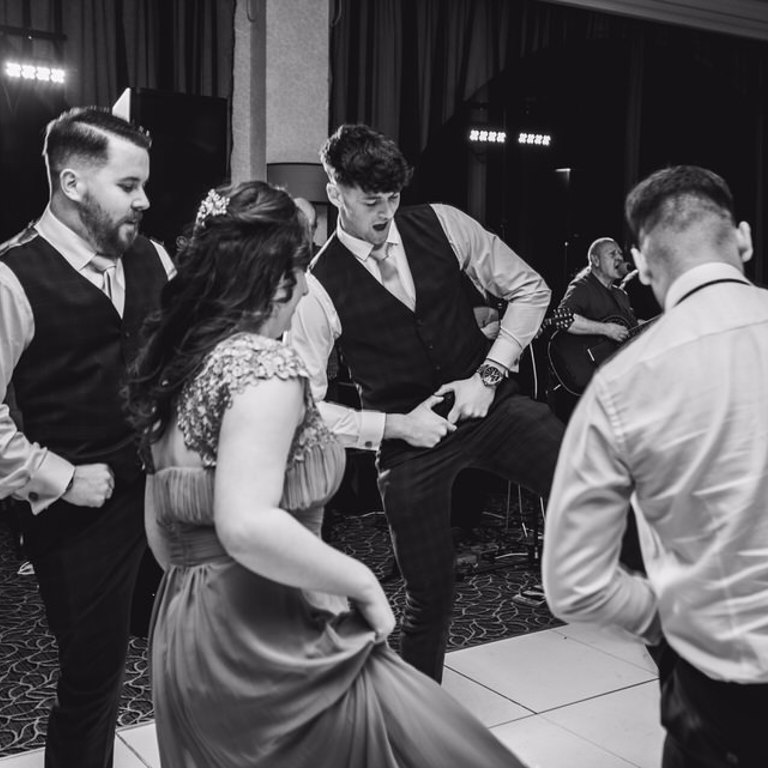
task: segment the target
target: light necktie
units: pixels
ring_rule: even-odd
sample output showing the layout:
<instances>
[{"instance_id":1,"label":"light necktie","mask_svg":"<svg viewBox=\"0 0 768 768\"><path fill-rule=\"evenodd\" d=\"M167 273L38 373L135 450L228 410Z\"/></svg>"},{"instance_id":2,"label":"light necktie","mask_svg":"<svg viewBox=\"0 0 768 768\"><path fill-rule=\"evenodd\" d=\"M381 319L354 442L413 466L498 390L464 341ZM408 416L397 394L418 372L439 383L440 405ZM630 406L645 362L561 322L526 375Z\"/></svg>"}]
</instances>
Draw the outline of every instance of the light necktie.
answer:
<instances>
[{"instance_id":1,"label":"light necktie","mask_svg":"<svg viewBox=\"0 0 768 768\"><path fill-rule=\"evenodd\" d=\"M385 245L377 249L373 249L370 255L377 263L380 273L382 285L400 301L413 311L415 306L415 301L410 297L406 291L394 260L389 258L390 254L390 244L386 243Z\"/></svg>"},{"instance_id":2,"label":"light necktie","mask_svg":"<svg viewBox=\"0 0 768 768\"><path fill-rule=\"evenodd\" d=\"M102 279L101 289L110 300L114 303L116 302L118 288L116 280L116 271L117 261L97 253L92 258L90 262L91 267L101 275Z\"/></svg>"}]
</instances>

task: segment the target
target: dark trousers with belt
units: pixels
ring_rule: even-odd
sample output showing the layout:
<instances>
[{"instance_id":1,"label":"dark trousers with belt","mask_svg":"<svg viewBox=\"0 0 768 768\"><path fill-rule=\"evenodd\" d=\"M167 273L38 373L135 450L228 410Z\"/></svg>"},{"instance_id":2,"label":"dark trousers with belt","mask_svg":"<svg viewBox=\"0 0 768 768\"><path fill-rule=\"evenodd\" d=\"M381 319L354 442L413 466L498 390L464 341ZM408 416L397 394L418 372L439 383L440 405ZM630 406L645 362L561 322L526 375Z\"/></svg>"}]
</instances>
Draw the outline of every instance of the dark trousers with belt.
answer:
<instances>
[{"instance_id":1,"label":"dark trousers with belt","mask_svg":"<svg viewBox=\"0 0 768 768\"><path fill-rule=\"evenodd\" d=\"M144 474L122 483L118 480L112 497L101 509L80 508L59 500L35 518L27 517L25 528L25 548L34 566L50 629L57 641L60 669L55 702L50 713L47 730L45 768L110 768L113 763L114 734L128 644L132 597L139 566L146 547L143 516L144 498Z\"/></svg>"},{"instance_id":2,"label":"dark trousers with belt","mask_svg":"<svg viewBox=\"0 0 768 768\"><path fill-rule=\"evenodd\" d=\"M511 377L502 384L486 417L460 423L457 430L431 449L390 453L384 446L379 459L379 486L398 564L405 581L406 603L401 628L401 656L417 668L440 683L455 591L454 550L450 519L452 486L458 473L467 468L482 469L519 484L542 496L548 496L563 431L563 424L553 416L547 406L520 394L517 382Z\"/></svg>"},{"instance_id":3,"label":"dark trousers with belt","mask_svg":"<svg viewBox=\"0 0 768 768\"><path fill-rule=\"evenodd\" d=\"M665 663L660 666L660 681L662 685L661 719L667 733L663 751L662 768L766 768L768 764L768 739L765 732L768 719L768 683L744 684L713 680L681 658L665 643L664 650Z\"/></svg>"}]
</instances>

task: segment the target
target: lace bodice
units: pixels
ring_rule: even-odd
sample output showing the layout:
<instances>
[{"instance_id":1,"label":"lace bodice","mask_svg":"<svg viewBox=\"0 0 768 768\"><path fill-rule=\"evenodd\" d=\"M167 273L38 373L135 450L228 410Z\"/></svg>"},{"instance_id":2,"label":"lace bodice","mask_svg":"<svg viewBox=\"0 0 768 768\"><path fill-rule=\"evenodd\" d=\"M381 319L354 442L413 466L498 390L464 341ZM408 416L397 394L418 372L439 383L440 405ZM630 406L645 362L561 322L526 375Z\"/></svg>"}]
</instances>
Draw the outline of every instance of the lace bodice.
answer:
<instances>
[{"instance_id":1,"label":"lace bodice","mask_svg":"<svg viewBox=\"0 0 768 768\"><path fill-rule=\"evenodd\" d=\"M286 469L286 479L282 504L287 509L294 511L324 503L338 487L344 466L344 451L325 425L311 395L307 369L296 352L281 342L253 334L239 333L219 343L207 357L200 372L183 388L178 402L176 420L187 447L200 455L204 468L214 469L217 461L218 439L222 420L234 397L250 386L257 386L262 381L276 377L286 380L300 378L304 388L305 413L294 434Z\"/></svg>"},{"instance_id":2,"label":"lace bodice","mask_svg":"<svg viewBox=\"0 0 768 768\"><path fill-rule=\"evenodd\" d=\"M182 390L177 411L177 423L183 435L186 446L200 455L206 467L215 467L219 433L224 412L231 406L234 395L262 380L278 377L285 380L299 378L304 380L306 415L303 423L297 431L289 458L298 461L312 445L323 442L329 436L309 391L307 370L303 362L293 349L276 340L251 334L240 333L218 344L206 360L201 372Z\"/></svg>"}]
</instances>

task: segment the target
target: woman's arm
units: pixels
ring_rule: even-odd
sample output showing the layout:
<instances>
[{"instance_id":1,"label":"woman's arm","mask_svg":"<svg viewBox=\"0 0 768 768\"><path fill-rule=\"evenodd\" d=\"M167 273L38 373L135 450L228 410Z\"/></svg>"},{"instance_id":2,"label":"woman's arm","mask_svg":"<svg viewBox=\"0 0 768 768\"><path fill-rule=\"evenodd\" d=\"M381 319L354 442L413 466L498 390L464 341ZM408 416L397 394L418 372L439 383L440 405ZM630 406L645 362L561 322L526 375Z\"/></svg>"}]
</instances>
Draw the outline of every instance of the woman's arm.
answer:
<instances>
[{"instance_id":1,"label":"woman's arm","mask_svg":"<svg viewBox=\"0 0 768 768\"><path fill-rule=\"evenodd\" d=\"M246 568L271 579L297 588L319 590L348 597L355 602L380 639L387 636L394 627L394 618L382 589L372 571L363 564L326 544L278 506L282 495L288 455L296 427L304 411L302 384L298 379L284 380L275 376L234 395L232 406L225 411L220 432L215 480L214 517L219 540L230 555Z\"/></svg>"}]
</instances>

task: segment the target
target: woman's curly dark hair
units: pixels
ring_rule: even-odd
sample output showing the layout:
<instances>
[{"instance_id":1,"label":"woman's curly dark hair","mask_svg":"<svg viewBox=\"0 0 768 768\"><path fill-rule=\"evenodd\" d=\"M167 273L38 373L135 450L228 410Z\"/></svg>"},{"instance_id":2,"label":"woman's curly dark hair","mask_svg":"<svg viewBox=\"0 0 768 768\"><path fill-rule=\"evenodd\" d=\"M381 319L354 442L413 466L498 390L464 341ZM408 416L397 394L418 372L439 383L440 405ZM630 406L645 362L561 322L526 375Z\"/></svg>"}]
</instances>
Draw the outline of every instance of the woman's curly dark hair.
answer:
<instances>
[{"instance_id":1,"label":"woman's curly dark hair","mask_svg":"<svg viewBox=\"0 0 768 768\"><path fill-rule=\"evenodd\" d=\"M175 401L184 385L199 371L207 354L223 339L239 331L258 332L272 312L275 303L289 301L296 285L294 270L307 268L311 255L308 228L293 200L286 192L258 180L219 188L211 192L203 203L191 236L184 241L176 257L176 275L163 287L159 310L144 322L141 350L131 369L126 390L129 418L139 434L143 450L158 439L169 425ZM218 202L211 208L211 199Z\"/></svg>"}]
</instances>

